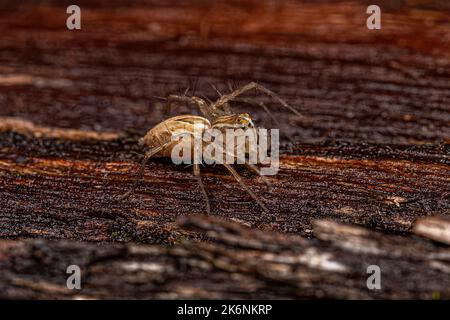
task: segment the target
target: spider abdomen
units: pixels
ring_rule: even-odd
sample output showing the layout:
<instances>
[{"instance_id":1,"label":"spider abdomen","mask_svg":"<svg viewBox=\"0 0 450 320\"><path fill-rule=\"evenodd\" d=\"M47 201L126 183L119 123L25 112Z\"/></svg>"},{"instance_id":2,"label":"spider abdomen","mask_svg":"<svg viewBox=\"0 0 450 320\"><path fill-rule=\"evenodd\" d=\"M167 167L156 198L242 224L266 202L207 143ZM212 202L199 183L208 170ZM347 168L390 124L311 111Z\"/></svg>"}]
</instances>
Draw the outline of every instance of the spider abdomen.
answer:
<instances>
[{"instance_id":1,"label":"spider abdomen","mask_svg":"<svg viewBox=\"0 0 450 320\"><path fill-rule=\"evenodd\" d=\"M200 116L190 115L181 115L179 116L172 117L158 124L147 132L147 133L140 141L141 144L151 149L164 146L164 145L173 141L174 142L171 146L162 148L160 152L156 153L155 156L164 157L172 157L172 148L180 139L174 139L175 134L177 136L193 135L197 132L201 133L205 130L211 128L211 125L208 119ZM185 139L181 139L181 143L189 143L193 140Z\"/></svg>"}]
</instances>

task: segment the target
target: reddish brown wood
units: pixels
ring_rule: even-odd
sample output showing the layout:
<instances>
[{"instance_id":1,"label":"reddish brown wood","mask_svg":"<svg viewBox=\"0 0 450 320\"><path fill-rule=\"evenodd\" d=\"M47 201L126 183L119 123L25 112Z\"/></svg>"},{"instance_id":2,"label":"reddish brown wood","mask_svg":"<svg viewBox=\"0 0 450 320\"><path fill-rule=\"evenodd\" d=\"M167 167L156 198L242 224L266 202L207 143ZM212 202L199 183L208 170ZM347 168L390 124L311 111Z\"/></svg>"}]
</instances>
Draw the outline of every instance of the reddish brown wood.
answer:
<instances>
[{"instance_id":1,"label":"reddish brown wood","mask_svg":"<svg viewBox=\"0 0 450 320\"><path fill-rule=\"evenodd\" d=\"M2 1L0 8L0 206L1 263L12 273L4 276L3 297L65 297L66 291L45 291L46 282L56 285L57 277L41 278L33 271L20 269L33 259L34 246L40 247L57 260L71 252L78 258L85 248L95 252L114 252L107 263L127 263L135 243L155 245L156 255L149 258L169 266L183 259L172 252L198 250L205 256L194 258L215 265L206 256L215 251L230 259L216 244L190 242L182 247L181 242L203 240L208 228L219 228L209 221L202 230L187 230L174 222L177 218L205 212L202 195L189 168L175 167L170 160L151 160L136 195L128 201L116 201L131 186L142 149L137 146L137 139L162 118L162 102L154 97L183 91L198 80L196 94L218 98L210 83L227 93L229 81L234 87L254 80L274 90L304 115L300 118L269 104L283 125L281 131L295 140L294 147L283 146L280 173L271 179L275 187L270 193L260 179L242 170L247 182L272 211L266 217L223 169L206 167L204 181L212 201L213 215L251 226L250 234L268 238L301 236L309 240L295 238L302 250L310 246L349 258L354 274L332 277L330 289L318 284L325 276L319 272L312 288L286 286L287 280L256 272L253 265L244 264L242 287L219 288L216 297L317 297L324 291L327 297L431 298L434 291L447 298L445 276L448 270L447 260L431 260L436 269L421 271L436 251L446 248L418 240L410 234L417 219L432 215L448 216L450 212L450 7L443 1L377 1L382 10L382 30L370 31L365 27L367 1L130 1L76 1L82 9L82 31L68 31L65 27L67 1L26 1ZM327 229L326 236L313 234L315 219L329 219L375 229L383 234L366 231L381 239L376 245L386 251L397 249L406 254L378 258L389 267L389 293L372 294L362 290L359 272L367 253L348 253L341 245L349 234ZM191 279L177 287L180 270L168 268L172 283L157 293L153 287L129 287L123 297L189 297L179 292L205 278L192 297L204 297L213 285L230 279L232 272L215 268L213 272L194 269ZM259 126L274 127L262 110L244 105L235 106L252 114ZM102 286L106 278L98 277L88 295L107 298L115 287ZM247 259L247 249L239 253L231 263L234 268ZM407 255L419 245L419 262ZM398 234L398 244L392 248L389 234ZM334 288L349 278L349 286L337 292ZM403 271L408 275L406 280L395 276ZM101 242L102 246L74 241ZM68 240L63 245L47 240ZM329 250L327 241L337 241ZM268 286L280 280L273 290ZM181 108L177 113L191 112Z\"/></svg>"}]
</instances>

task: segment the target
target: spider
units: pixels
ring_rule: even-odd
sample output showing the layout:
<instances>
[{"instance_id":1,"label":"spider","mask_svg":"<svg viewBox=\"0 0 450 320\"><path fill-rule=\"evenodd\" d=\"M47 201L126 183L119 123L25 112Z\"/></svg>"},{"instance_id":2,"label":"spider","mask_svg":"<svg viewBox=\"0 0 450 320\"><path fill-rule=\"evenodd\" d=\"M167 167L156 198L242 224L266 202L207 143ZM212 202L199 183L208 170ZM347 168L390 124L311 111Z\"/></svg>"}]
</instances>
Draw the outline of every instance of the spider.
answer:
<instances>
[{"instance_id":1,"label":"spider","mask_svg":"<svg viewBox=\"0 0 450 320\"><path fill-rule=\"evenodd\" d=\"M185 95L168 95L167 114L170 113L171 106L175 103L184 103L197 108L203 116L187 115L182 115L169 118L161 122L148 131L144 137L140 139L139 143L148 149L143 159L138 172L137 177L131 190L124 194L121 198L123 200L133 193L144 172L146 164L150 158L154 156L165 157L171 157L172 150L176 142L172 138L173 133L177 130L182 130L189 134L194 134L194 125L200 124L203 129L217 129L222 132L229 129L255 130L252 118L248 113L234 113L231 108L230 101L239 101L247 103L253 103L252 100L238 98L243 94L251 90L255 90L267 95L278 102L281 106L292 111L295 115L302 116L299 112L290 106L273 92L259 84L251 82L228 94L222 95L216 90L220 96L215 102L208 102L204 99L194 96L190 97ZM268 211L265 205L243 181L242 178L230 164L225 163L221 163L231 174L246 192L256 201L263 211L267 213ZM206 210L209 215L211 211L210 202L201 178L199 163L193 163L193 173L199 185L206 203ZM270 183L261 173L258 167L246 161L245 166L260 176L266 184L270 187ZM260 106L274 119L267 107L261 103L254 103Z\"/></svg>"}]
</instances>

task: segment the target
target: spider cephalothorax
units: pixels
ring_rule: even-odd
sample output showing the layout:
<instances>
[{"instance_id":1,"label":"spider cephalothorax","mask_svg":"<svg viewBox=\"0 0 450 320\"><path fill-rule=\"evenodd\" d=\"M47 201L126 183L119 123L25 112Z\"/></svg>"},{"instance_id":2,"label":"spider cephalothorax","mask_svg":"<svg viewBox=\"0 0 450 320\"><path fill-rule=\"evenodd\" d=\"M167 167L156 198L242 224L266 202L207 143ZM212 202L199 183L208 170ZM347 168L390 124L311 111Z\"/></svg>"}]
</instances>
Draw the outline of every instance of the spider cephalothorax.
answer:
<instances>
[{"instance_id":1,"label":"spider cephalothorax","mask_svg":"<svg viewBox=\"0 0 450 320\"><path fill-rule=\"evenodd\" d=\"M254 128L254 125L251 117L247 112L242 114L237 114L225 115L216 117L212 123L212 127L220 130L229 129L240 129L245 130L249 129Z\"/></svg>"}]
</instances>

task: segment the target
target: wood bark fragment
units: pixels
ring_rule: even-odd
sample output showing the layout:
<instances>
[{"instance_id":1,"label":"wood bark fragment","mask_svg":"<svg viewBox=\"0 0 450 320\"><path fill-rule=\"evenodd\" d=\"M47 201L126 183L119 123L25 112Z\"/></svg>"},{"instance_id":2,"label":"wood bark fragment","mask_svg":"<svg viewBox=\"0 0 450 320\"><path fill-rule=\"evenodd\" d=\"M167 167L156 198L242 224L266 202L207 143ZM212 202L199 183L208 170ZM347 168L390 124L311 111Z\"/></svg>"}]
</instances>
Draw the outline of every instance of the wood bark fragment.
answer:
<instances>
[{"instance_id":1,"label":"wood bark fragment","mask_svg":"<svg viewBox=\"0 0 450 320\"><path fill-rule=\"evenodd\" d=\"M421 236L440 242L450 245L450 221L448 217L427 217L417 221L414 227L413 232Z\"/></svg>"},{"instance_id":2,"label":"wood bark fragment","mask_svg":"<svg viewBox=\"0 0 450 320\"><path fill-rule=\"evenodd\" d=\"M239 298L257 299L278 298L413 299L430 299L437 296L444 298L450 298L450 249L417 238L388 235L349 225L344 225L329 221L316 221L317 231L324 240L308 240L297 236L246 228L238 223L205 216L190 216L179 220L180 227L194 229L207 237L208 241L187 240L170 248L158 246L112 243L99 246L91 243L71 242L66 241L58 242L42 240L0 241L0 298L67 299L131 298L189 298L216 299ZM67 275L65 271L69 264L78 264L82 271L82 290L69 290L66 286ZM368 266L376 264L381 268L382 286L381 290L369 290L366 285ZM342 245L342 240L354 242L355 246ZM350 240L345 236L354 235Z\"/></svg>"},{"instance_id":3,"label":"wood bark fragment","mask_svg":"<svg viewBox=\"0 0 450 320\"><path fill-rule=\"evenodd\" d=\"M36 125L30 121L23 120L19 118L9 117L0 117L0 132L13 132L27 136L31 138L42 139L58 139L72 141L107 141L116 140L119 138L119 134L114 133L89 131L63 128L55 128L39 126Z\"/></svg>"}]
</instances>

